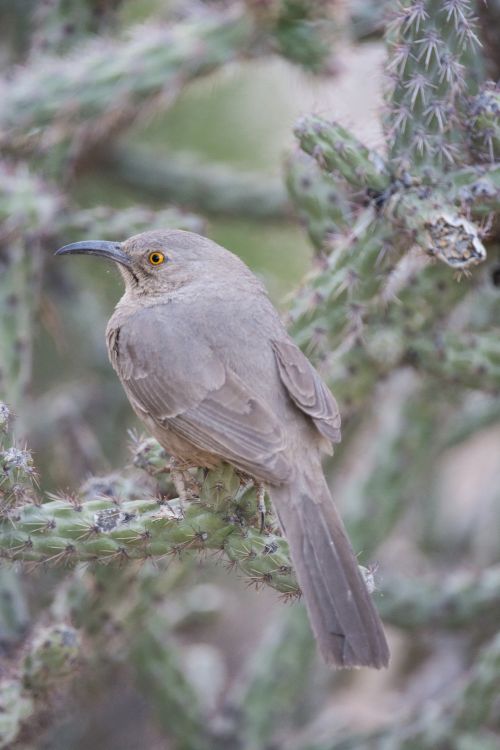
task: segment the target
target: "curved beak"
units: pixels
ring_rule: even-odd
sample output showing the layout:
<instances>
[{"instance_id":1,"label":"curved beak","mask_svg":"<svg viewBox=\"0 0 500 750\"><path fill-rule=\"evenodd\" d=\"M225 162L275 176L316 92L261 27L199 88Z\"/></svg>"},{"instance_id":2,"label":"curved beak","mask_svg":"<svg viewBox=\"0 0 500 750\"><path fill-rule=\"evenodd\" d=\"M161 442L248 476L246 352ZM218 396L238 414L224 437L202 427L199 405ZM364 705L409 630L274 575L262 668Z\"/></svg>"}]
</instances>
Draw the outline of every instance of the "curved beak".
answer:
<instances>
[{"instance_id":1,"label":"curved beak","mask_svg":"<svg viewBox=\"0 0 500 750\"><path fill-rule=\"evenodd\" d=\"M127 255L123 252L121 243L108 241L95 240L72 243L64 246L56 251L55 255L62 255L79 254L100 256L121 264L127 267L131 268L131 262Z\"/></svg>"}]
</instances>

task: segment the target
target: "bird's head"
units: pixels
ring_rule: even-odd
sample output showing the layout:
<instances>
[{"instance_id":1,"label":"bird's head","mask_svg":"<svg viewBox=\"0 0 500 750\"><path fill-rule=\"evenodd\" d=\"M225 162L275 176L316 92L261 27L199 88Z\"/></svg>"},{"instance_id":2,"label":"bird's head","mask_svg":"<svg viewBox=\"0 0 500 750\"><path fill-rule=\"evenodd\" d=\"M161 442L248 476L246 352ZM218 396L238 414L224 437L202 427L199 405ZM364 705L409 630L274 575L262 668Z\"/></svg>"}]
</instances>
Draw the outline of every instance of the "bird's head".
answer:
<instances>
[{"instance_id":1,"label":"bird's head","mask_svg":"<svg viewBox=\"0 0 500 750\"><path fill-rule=\"evenodd\" d=\"M97 240L76 242L65 246L56 251L56 255L83 254L103 257L116 263L124 279L127 291L132 294L159 294L171 291L193 281L201 280L206 282L211 278L220 278L221 274L225 275L238 268L239 272L246 267L236 256L210 240L194 233L178 230L162 230L141 233L121 242Z\"/></svg>"}]
</instances>

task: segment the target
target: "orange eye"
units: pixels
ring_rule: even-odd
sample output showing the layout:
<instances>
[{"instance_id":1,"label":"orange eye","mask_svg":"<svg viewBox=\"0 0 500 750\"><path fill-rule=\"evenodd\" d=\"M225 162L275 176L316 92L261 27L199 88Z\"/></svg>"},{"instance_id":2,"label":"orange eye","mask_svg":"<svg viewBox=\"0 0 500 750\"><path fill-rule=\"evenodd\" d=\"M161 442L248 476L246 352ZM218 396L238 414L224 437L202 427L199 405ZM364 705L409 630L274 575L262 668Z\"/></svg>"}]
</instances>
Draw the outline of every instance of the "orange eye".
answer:
<instances>
[{"instance_id":1,"label":"orange eye","mask_svg":"<svg viewBox=\"0 0 500 750\"><path fill-rule=\"evenodd\" d=\"M149 254L148 259L149 263L154 266L157 266L161 264L165 261L165 257L164 254L158 251L154 251Z\"/></svg>"}]
</instances>

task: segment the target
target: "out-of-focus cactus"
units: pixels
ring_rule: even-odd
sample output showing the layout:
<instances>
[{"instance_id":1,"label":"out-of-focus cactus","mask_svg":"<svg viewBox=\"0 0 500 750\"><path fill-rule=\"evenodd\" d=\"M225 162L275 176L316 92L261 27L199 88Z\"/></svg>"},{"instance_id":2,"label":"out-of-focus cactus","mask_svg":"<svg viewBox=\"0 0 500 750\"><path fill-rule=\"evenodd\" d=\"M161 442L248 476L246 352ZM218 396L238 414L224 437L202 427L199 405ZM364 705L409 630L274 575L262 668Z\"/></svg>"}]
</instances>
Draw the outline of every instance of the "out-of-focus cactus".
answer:
<instances>
[{"instance_id":1,"label":"out-of-focus cactus","mask_svg":"<svg viewBox=\"0 0 500 750\"><path fill-rule=\"evenodd\" d=\"M294 607L283 613L279 621L273 624L257 647L255 657L236 686L221 713L212 724L217 743L224 747L258 748L272 746L277 736L282 735L287 724L298 724L301 708L305 712L303 702L307 702L308 685L315 656L315 649L304 607Z\"/></svg>"},{"instance_id":2,"label":"out-of-focus cactus","mask_svg":"<svg viewBox=\"0 0 500 750\"><path fill-rule=\"evenodd\" d=\"M497 85L486 85L480 93L472 99L469 105L470 119L468 125L470 137L470 145L473 156L480 161L492 164L500 160L500 91Z\"/></svg>"},{"instance_id":3,"label":"out-of-focus cactus","mask_svg":"<svg viewBox=\"0 0 500 750\"><path fill-rule=\"evenodd\" d=\"M23 639L30 622L30 616L25 588L21 579L13 568L3 567L0 571L0 653L7 654Z\"/></svg>"},{"instance_id":4,"label":"out-of-focus cactus","mask_svg":"<svg viewBox=\"0 0 500 750\"><path fill-rule=\"evenodd\" d=\"M31 42L31 53L40 51L45 52L50 50L59 53L67 52L77 41L91 34L108 30L114 20L115 10L122 0L45 0L41 3L36 3L32 13L33 36Z\"/></svg>"},{"instance_id":5,"label":"out-of-focus cactus","mask_svg":"<svg viewBox=\"0 0 500 750\"><path fill-rule=\"evenodd\" d=\"M499 0L489 0L488 3L479 2L475 3L475 9L479 18L481 40L483 44L484 53L486 58L487 72L488 76L493 80L498 80L500 73L500 52L498 44L498 35L500 27L500 4Z\"/></svg>"},{"instance_id":6,"label":"out-of-focus cactus","mask_svg":"<svg viewBox=\"0 0 500 750\"><path fill-rule=\"evenodd\" d=\"M111 169L113 176L142 195L149 195L153 198L171 201L207 214L264 219L287 218L292 211L281 179L269 178L263 183L261 175L244 173L222 165L204 165L188 155L182 156L171 154L161 160L149 147L132 149L114 148L103 160L103 169Z\"/></svg>"},{"instance_id":7,"label":"out-of-focus cactus","mask_svg":"<svg viewBox=\"0 0 500 750\"><path fill-rule=\"evenodd\" d=\"M65 680L75 673L80 655L80 638L78 632L69 625L56 624L38 628L33 635L26 647L25 652L19 663L11 666L9 675L0 678L0 748L12 748L23 729L29 735L28 723L36 733L37 715L45 710L53 694L61 690Z\"/></svg>"},{"instance_id":8,"label":"out-of-focus cactus","mask_svg":"<svg viewBox=\"0 0 500 750\"><path fill-rule=\"evenodd\" d=\"M268 30L272 44L280 54L307 69L317 73L328 72L332 63L331 50L332 39L335 28L334 15L336 3L332 0L260 0L245 0L246 5L256 18L259 26Z\"/></svg>"},{"instance_id":9,"label":"out-of-focus cactus","mask_svg":"<svg viewBox=\"0 0 500 750\"><path fill-rule=\"evenodd\" d=\"M33 703L28 696L24 695L22 684L19 679L11 678L5 678L0 681L0 749L12 747L12 743L17 739L23 723L31 717L33 712Z\"/></svg>"},{"instance_id":10,"label":"out-of-focus cactus","mask_svg":"<svg viewBox=\"0 0 500 750\"><path fill-rule=\"evenodd\" d=\"M0 326L0 397L18 406L22 397L27 395L31 371L32 342L34 319L42 264L40 238L49 228L58 210L59 198L38 178L34 177L26 166L11 165L0 162L0 304L2 311Z\"/></svg>"},{"instance_id":11,"label":"out-of-focus cactus","mask_svg":"<svg viewBox=\"0 0 500 750\"><path fill-rule=\"evenodd\" d=\"M187 679L182 669L182 665L176 654L175 645L165 637L165 631L169 624L156 614L143 621L140 636L136 638L130 654L131 663L135 666L136 678L144 693L151 703L160 723L164 728L168 736L175 738L178 750L208 750L207 734L194 689Z\"/></svg>"},{"instance_id":12,"label":"out-of-focus cactus","mask_svg":"<svg viewBox=\"0 0 500 750\"><path fill-rule=\"evenodd\" d=\"M61 680L73 674L77 665L80 654L80 640L78 632L72 626L61 624L56 624L38 629L31 641L30 646L24 658L23 669L23 683L25 688L33 693L42 695L55 686L61 684Z\"/></svg>"},{"instance_id":13,"label":"out-of-focus cactus","mask_svg":"<svg viewBox=\"0 0 500 750\"><path fill-rule=\"evenodd\" d=\"M500 725L496 708L496 700L498 696L498 671L500 667L500 638L497 634L480 652L477 662L468 674L464 674L453 691L446 690L432 701L412 719L408 717L387 729L369 735L355 734L347 738L324 742L312 742L307 745L307 750L391 750L396 747L402 750L446 750L450 748L477 748L492 750L496 746Z\"/></svg>"},{"instance_id":14,"label":"out-of-focus cactus","mask_svg":"<svg viewBox=\"0 0 500 750\"><path fill-rule=\"evenodd\" d=\"M10 152L26 151L34 148L49 155L53 165L58 144L71 144L71 159L78 158L90 148L102 147L109 137L130 126L134 120L154 110L165 108L188 81L204 75L237 58L272 51L276 44L280 53L294 57L298 63L313 70L321 68L329 48L321 42L317 29L320 19L329 15L329 2L299 3L283 0L277 13L263 19L238 7L205 13L175 24L142 24L121 39L99 38L84 42L66 57L63 66L58 55L40 55L36 63L18 70L16 75L0 83L0 96L3 102L0 118L0 144ZM298 34L303 44L296 44Z\"/></svg>"}]
</instances>

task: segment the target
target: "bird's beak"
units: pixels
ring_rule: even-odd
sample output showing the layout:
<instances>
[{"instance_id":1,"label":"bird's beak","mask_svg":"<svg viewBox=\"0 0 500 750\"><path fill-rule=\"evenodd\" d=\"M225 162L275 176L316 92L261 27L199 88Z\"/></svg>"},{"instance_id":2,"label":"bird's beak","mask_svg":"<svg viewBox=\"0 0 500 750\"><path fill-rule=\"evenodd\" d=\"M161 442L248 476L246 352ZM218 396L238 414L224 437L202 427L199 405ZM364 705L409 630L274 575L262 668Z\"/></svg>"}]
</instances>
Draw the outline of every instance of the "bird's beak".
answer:
<instances>
[{"instance_id":1,"label":"bird's beak","mask_svg":"<svg viewBox=\"0 0 500 750\"><path fill-rule=\"evenodd\" d=\"M100 256L121 264L129 268L131 267L131 262L127 255L123 252L121 243L108 241L94 240L89 241L82 241L69 244L62 247L56 251L55 255L80 254Z\"/></svg>"}]
</instances>

